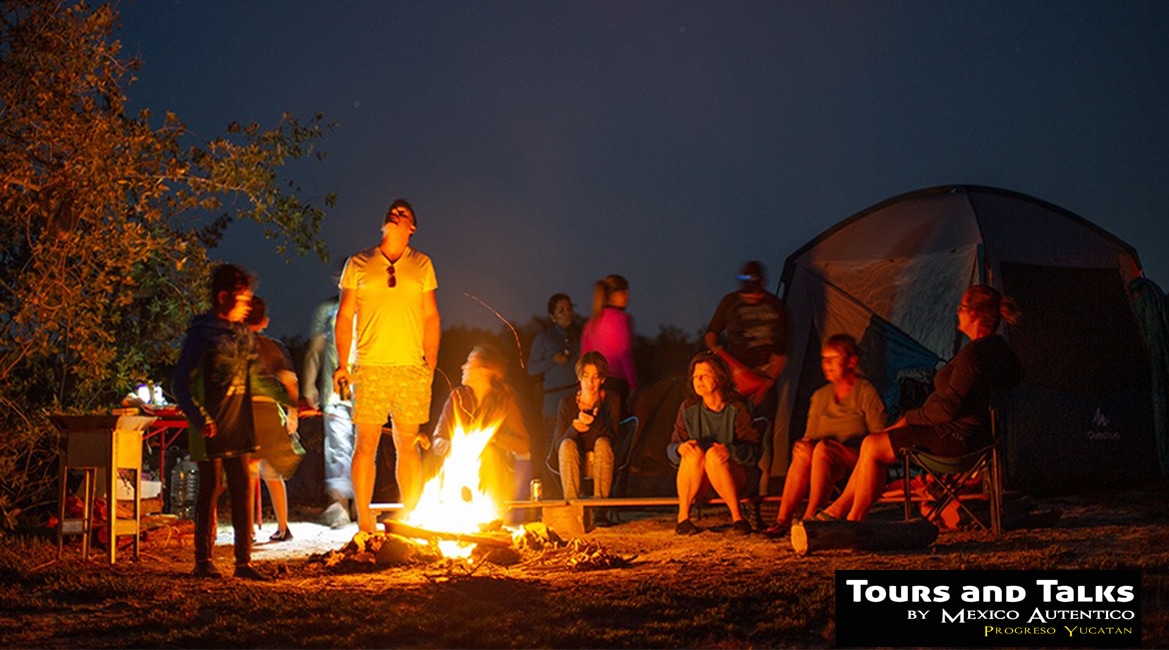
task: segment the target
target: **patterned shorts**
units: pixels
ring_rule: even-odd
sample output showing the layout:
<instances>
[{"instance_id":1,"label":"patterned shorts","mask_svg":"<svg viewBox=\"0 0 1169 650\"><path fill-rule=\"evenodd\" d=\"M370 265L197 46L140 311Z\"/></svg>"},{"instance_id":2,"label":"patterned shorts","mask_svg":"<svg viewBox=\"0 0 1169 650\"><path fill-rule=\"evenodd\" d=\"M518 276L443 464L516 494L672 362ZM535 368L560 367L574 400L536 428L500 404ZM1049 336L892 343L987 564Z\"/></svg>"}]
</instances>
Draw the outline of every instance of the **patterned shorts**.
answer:
<instances>
[{"instance_id":1,"label":"patterned shorts","mask_svg":"<svg viewBox=\"0 0 1169 650\"><path fill-rule=\"evenodd\" d=\"M368 366L355 368L353 375L354 407L353 422L357 424L372 424L383 425L389 417L393 417L399 424L414 425L426 423L429 419L433 372L425 365L412 366Z\"/></svg>"}]
</instances>

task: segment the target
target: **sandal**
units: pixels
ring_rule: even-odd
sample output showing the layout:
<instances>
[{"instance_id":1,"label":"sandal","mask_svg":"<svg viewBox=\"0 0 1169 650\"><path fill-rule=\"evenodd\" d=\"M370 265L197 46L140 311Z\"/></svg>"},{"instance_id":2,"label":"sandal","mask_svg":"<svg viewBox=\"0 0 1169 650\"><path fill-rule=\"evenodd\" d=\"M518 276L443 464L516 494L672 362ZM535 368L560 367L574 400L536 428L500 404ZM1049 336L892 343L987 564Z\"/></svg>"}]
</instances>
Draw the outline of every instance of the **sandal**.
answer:
<instances>
[{"instance_id":1,"label":"sandal","mask_svg":"<svg viewBox=\"0 0 1169 650\"><path fill-rule=\"evenodd\" d=\"M781 538L787 536L790 526L778 522L773 525L763 530L762 534L769 538Z\"/></svg>"},{"instance_id":2,"label":"sandal","mask_svg":"<svg viewBox=\"0 0 1169 650\"><path fill-rule=\"evenodd\" d=\"M841 519L837 517L830 515L826 510L822 509L817 511L813 518L814 521L840 521Z\"/></svg>"},{"instance_id":3,"label":"sandal","mask_svg":"<svg viewBox=\"0 0 1169 650\"><path fill-rule=\"evenodd\" d=\"M289 541L293 539L293 536L289 528L284 528L286 529L279 530L269 537L270 542L278 542Z\"/></svg>"}]
</instances>

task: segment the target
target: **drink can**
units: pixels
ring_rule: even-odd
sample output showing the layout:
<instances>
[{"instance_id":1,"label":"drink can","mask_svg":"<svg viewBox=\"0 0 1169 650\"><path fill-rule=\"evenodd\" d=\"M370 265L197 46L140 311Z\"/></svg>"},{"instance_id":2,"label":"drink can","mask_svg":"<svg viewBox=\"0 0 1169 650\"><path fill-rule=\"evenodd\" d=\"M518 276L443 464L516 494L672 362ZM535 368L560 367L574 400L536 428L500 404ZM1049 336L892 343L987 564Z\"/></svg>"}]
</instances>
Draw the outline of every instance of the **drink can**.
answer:
<instances>
[{"instance_id":1,"label":"drink can","mask_svg":"<svg viewBox=\"0 0 1169 650\"><path fill-rule=\"evenodd\" d=\"M543 496L542 483L540 479L533 479L530 484L530 499L533 501L538 501L542 500Z\"/></svg>"}]
</instances>

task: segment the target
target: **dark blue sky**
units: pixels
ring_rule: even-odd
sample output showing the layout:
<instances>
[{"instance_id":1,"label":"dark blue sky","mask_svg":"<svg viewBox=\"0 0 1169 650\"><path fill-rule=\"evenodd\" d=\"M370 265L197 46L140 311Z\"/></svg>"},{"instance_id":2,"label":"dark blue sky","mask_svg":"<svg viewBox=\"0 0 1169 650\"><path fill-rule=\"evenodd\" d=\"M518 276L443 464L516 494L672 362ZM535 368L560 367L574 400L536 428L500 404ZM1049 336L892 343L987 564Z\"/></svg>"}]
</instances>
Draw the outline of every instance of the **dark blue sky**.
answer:
<instances>
[{"instance_id":1,"label":"dark blue sky","mask_svg":"<svg viewBox=\"0 0 1169 650\"><path fill-rule=\"evenodd\" d=\"M275 123L286 110L305 118L319 111L338 124L323 143L328 160L289 169L309 197L339 194L322 231L335 262L299 258L285 265L253 226L235 225L218 256L258 271L277 335L307 332L312 306L333 292L329 276L338 259L375 243L385 206L398 195L414 202L420 223L413 244L435 259L443 323L498 327L493 315L464 294L476 295L518 324L543 311L549 294L566 290L586 313L594 280L621 272L632 282L631 310L640 332L652 335L662 323L701 329L744 259L763 259L776 281L786 256L831 225L877 202L922 187L953 183L997 186L1035 196L1080 214L1137 247L1148 275L1165 287L1169 278L1169 2L916 2L410 2L123 0L121 41L145 63L129 93L133 106L175 111L204 140L220 135L229 121Z\"/></svg>"}]
</instances>

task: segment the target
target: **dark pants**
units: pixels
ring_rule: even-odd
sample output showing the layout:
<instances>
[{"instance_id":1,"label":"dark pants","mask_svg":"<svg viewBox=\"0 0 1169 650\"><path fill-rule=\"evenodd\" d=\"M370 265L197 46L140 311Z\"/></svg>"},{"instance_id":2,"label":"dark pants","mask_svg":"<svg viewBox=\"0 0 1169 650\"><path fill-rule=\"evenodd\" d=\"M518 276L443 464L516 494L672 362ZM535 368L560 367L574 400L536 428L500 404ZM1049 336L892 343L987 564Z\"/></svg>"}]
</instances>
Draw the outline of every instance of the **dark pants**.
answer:
<instances>
[{"instance_id":1,"label":"dark pants","mask_svg":"<svg viewBox=\"0 0 1169 650\"><path fill-rule=\"evenodd\" d=\"M235 562L237 566L249 564L253 532L253 483L250 479L248 468L250 454L241 455L198 462L199 485L196 503L195 522L195 563L210 562L217 530L217 516L216 501L222 476L226 474L234 533L234 544Z\"/></svg>"}]
</instances>

